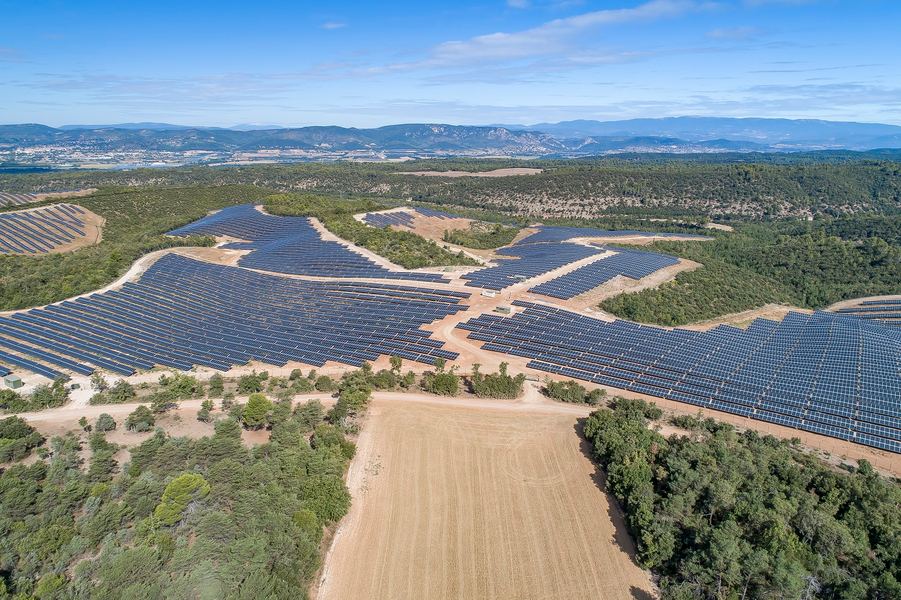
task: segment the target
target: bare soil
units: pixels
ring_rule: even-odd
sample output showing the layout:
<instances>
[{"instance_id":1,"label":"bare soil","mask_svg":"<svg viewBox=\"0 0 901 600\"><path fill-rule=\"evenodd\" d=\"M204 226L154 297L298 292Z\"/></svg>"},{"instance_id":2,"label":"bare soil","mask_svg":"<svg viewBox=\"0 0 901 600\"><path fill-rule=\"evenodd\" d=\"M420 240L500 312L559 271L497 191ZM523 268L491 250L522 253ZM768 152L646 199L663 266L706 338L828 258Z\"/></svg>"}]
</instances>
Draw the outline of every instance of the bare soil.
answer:
<instances>
[{"instance_id":1,"label":"bare soil","mask_svg":"<svg viewBox=\"0 0 901 600\"><path fill-rule=\"evenodd\" d=\"M56 192L36 193L35 195L37 199L36 201L40 201L50 199L60 199L86 196L98 191L96 188L88 188L90 189L62 192Z\"/></svg>"},{"instance_id":2,"label":"bare soil","mask_svg":"<svg viewBox=\"0 0 901 600\"><path fill-rule=\"evenodd\" d=\"M723 324L745 329L755 320L759 318L780 321L790 312L798 312L806 314L813 314L813 310L792 306L772 304L767 304L761 308L735 313L688 325L681 325L681 329L700 331L707 331Z\"/></svg>"},{"instance_id":3,"label":"bare soil","mask_svg":"<svg viewBox=\"0 0 901 600\"><path fill-rule=\"evenodd\" d=\"M655 592L648 575L634 563L634 549L614 500L603 492L603 477L587 456L587 444L577 434L579 416L493 409L476 402L474 407L420 403L380 397L371 407L347 481L355 499L327 557L318 595L319 600L385 598L576 599L653 597Z\"/></svg>"}]
</instances>

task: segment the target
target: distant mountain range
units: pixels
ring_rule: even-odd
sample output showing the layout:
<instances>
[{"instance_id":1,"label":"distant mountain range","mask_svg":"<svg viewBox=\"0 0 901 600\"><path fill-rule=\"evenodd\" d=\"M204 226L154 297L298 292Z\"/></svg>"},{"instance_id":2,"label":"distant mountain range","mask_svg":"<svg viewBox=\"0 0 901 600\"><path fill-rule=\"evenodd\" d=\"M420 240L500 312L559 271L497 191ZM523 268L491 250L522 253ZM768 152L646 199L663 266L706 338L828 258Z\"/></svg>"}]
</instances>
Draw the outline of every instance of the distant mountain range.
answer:
<instances>
[{"instance_id":1,"label":"distant mountain range","mask_svg":"<svg viewBox=\"0 0 901 600\"><path fill-rule=\"evenodd\" d=\"M562 138L607 137L655 137L672 138L688 142L729 140L735 142L750 142L774 149L806 149L827 147L858 150L901 147L901 126L869 123L805 120L752 118L679 117L655 119L637 119L609 122L580 120L530 125L499 125L507 128L525 131L538 131Z\"/></svg>"},{"instance_id":2,"label":"distant mountain range","mask_svg":"<svg viewBox=\"0 0 901 600\"><path fill-rule=\"evenodd\" d=\"M901 148L901 127L890 125L810 120L681 117L605 122L584 120L530 125L459 126L451 125L407 124L365 129L325 126L294 128L281 128L250 124L226 128L190 127L159 123L131 123L103 126L67 126L56 128L36 124L0 125L0 152L45 146L87 149L92 153L141 151L152 152L176 152L205 151L227 153L250 153L262 151L302 151L311 156L341 157L368 153L389 156L582 156L623 152L762 152L834 149L863 150L882 148Z\"/></svg>"}]
</instances>

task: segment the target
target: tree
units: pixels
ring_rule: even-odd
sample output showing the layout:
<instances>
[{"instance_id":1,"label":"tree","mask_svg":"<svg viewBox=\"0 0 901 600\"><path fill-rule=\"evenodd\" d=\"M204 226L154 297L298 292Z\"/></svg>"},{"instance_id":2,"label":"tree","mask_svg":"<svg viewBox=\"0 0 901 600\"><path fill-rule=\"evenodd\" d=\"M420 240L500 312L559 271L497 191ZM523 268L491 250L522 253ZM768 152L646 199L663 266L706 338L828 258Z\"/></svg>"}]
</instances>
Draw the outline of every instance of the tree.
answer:
<instances>
[{"instance_id":1,"label":"tree","mask_svg":"<svg viewBox=\"0 0 901 600\"><path fill-rule=\"evenodd\" d=\"M134 386L124 379L120 379L115 385L110 388L108 394L109 402L114 404L127 403L133 401L137 396Z\"/></svg>"},{"instance_id":2,"label":"tree","mask_svg":"<svg viewBox=\"0 0 901 600\"><path fill-rule=\"evenodd\" d=\"M210 494L210 486L200 474L184 474L169 483L162 497L161 504L154 510L154 517L164 525L171 526L180 521L184 513L191 504L201 501Z\"/></svg>"},{"instance_id":3,"label":"tree","mask_svg":"<svg viewBox=\"0 0 901 600\"><path fill-rule=\"evenodd\" d=\"M391 371L397 376L399 376L402 368L403 362L402 358L398 356L392 355L389 359L390 367Z\"/></svg>"},{"instance_id":4,"label":"tree","mask_svg":"<svg viewBox=\"0 0 901 600\"><path fill-rule=\"evenodd\" d=\"M318 377L315 381L315 390L322 392L332 392L336 390L337 386L334 380L329 377L324 375Z\"/></svg>"},{"instance_id":5,"label":"tree","mask_svg":"<svg viewBox=\"0 0 901 600\"><path fill-rule=\"evenodd\" d=\"M224 390L224 379L220 373L214 373L209 380L209 398L221 398Z\"/></svg>"},{"instance_id":6,"label":"tree","mask_svg":"<svg viewBox=\"0 0 901 600\"><path fill-rule=\"evenodd\" d=\"M251 374L241 376L238 381L238 392L241 394L249 394L258 393L263 391L263 380L255 371Z\"/></svg>"},{"instance_id":7,"label":"tree","mask_svg":"<svg viewBox=\"0 0 901 600\"><path fill-rule=\"evenodd\" d=\"M92 428L87 419L84 415L79 420L78 422L80 427L86 432L90 432Z\"/></svg>"},{"instance_id":8,"label":"tree","mask_svg":"<svg viewBox=\"0 0 901 600\"><path fill-rule=\"evenodd\" d=\"M197 414L197 419L202 422L208 423L212 420L211 413L214 407L213 401L209 399L205 399L201 404L201 408Z\"/></svg>"},{"instance_id":9,"label":"tree","mask_svg":"<svg viewBox=\"0 0 901 600\"><path fill-rule=\"evenodd\" d=\"M126 428L131 431L142 432L150 430L155 424L155 418L153 412L144 405L140 405L126 418Z\"/></svg>"},{"instance_id":10,"label":"tree","mask_svg":"<svg viewBox=\"0 0 901 600\"><path fill-rule=\"evenodd\" d=\"M98 392L102 392L108 388L108 383L106 379L101 371L94 371L90 378L90 382L92 389Z\"/></svg>"},{"instance_id":11,"label":"tree","mask_svg":"<svg viewBox=\"0 0 901 600\"><path fill-rule=\"evenodd\" d=\"M249 399L244 411L243 418L244 426L250 429L258 429L266 425L268 412L272 409L273 405L263 394L255 393L250 395Z\"/></svg>"},{"instance_id":12,"label":"tree","mask_svg":"<svg viewBox=\"0 0 901 600\"><path fill-rule=\"evenodd\" d=\"M99 416L93 428L98 432L102 432L111 431L116 429L116 423L112 416L106 413L99 414Z\"/></svg>"},{"instance_id":13,"label":"tree","mask_svg":"<svg viewBox=\"0 0 901 600\"><path fill-rule=\"evenodd\" d=\"M322 524L338 521L345 515L350 506L351 497L346 485L341 477L336 475L316 475L308 478L301 484L300 497L304 507L313 512Z\"/></svg>"},{"instance_id":14,"label":"tree","mask_svg":"<svg viewBox=\"0 0 901 600\"><path fill-rule=\"evenodd\" d=\"M325 411L323 405L317 400L310 400L305 403L298 404L294 411L294 420L302 427L303 431L308 432L313 430L322 422Z\"/></svg>"}]
</instances>

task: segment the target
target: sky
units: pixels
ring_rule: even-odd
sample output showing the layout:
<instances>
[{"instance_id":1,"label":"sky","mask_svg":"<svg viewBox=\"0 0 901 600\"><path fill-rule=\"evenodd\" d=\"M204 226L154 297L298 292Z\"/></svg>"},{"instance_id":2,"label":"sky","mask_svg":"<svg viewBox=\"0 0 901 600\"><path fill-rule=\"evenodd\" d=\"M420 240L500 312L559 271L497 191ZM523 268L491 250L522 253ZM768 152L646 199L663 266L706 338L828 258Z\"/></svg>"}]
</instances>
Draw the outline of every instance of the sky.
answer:
<instances>
[{"instance_id":1,"label":"sky","mask_svg":"<svg viewBox=\"0 0 901 600\"><path fill-rule=\"evenodd\" d=\"M531 124L578 119L610 120L686 116L806 118L901 124L901 52L898 48L901 2L876 0L512 0L436 2L274 1L185 1L125 2L0 0L0 123L103 124L146 121L208 126L255 124L287 126L330 125L373 127L396 123Z\"/></svg>"}]
</instances>

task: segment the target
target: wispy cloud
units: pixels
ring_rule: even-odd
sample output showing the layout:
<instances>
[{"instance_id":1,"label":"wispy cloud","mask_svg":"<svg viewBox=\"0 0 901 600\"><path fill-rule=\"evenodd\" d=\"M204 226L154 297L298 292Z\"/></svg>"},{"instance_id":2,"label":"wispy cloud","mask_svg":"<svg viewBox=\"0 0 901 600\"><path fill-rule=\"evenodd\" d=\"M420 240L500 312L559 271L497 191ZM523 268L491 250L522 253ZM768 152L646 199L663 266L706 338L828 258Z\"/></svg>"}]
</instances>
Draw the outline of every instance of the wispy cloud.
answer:
<instances>
[{"instance_id":1,"label":"wispy cloud","mask_svg":"<svg viewBox=\"0 0 901 600\"><path fill-rule=\"evenodd\" d=\"M300 74L272 74L227 73L197 77L167 78L126 76L102 74L65 75L39 74L40 79L22 85L29 88L82 96L94 104L124 106L136 103L161 106L210 105L221 106L238 103L270 103L279 100L299 86Z\"/></svg>"},{"instance_id":2,"label":"wispy cloud","mask_svg":"<svg viewBox=\"0 0 901 600\"><path fill-rule=\"evenodd\" d=\"M0 46L0 62L11 63L27 63L31 61L25 59L20 52L20 51L14 48Z\"/></svg>"},{"instance_id":3,"label":"wispy cloud","mask_svg":"<svg viewBox=\"0 0 901 600\"><path fill-rule=\"evenodd\" d=\"M715 29L707 32L706 37L710 39L727 40L736 40L745 41L763 35L767 30L755 27L747 27L729 28L725 28Z\"/></svg>"},{"instance_id":4,"label":"wispy cloud","mask_svg":"<svg viewBox=\"0 0 901 600\"><path fill-rule=\"evenodd\" d=\"M552 20L532 29L511 33L500 32L476 37L463 41L449 41L434 47L431 63L453 64L499 60L514 60L552 54L571 48L576 39L588 32L607 26L680 17L688 13L711 8L713 3L688 0L653 0L634 8L596 11L565 18Z\"/></svg>"},{"instance_id":5,"label":"wispy cloud","mask_svg":"<svg viewBox=\"0 0 901 600\"><path fill-rule=\"evenodd\" d=\"M770 4L796 5L813 4L819 2L819 0L743 0L743 4L754 7Z\"/></svg>"},{"instance_id":6,"label":"wispy cloud","mask_svg":"<svg viewBox=\"0 0 901 600\"><path fill-rule=\"evenodd\" d=\"M321 25L322 29L330 30L343 28L347 27L347 23L341 22L327 22Z\"/></svg>"},{"instance_id":7,"label":"wispy cloud","mask_svg":"<svg viewBox=\"0 0 901 600\"><path fill-rule=\"evenodd\" d=\"M514 32L498 32L457 41L448 41L429 48L426 58L413 61L388 63L384 65L356 69L346 74L352 76L371 76L416 71L447 71L475 69L487 70L529 61L556 61L561 68L563 63L578 64L600 64L608 62L624 62L622 56L629 52L599 51L596 43L585 43L585 38L606 27L679 18L691 13L713 9L718 3L701 0L652 0L633 8L602 10L549 21L530 29Z\"/></svg>"}]
</instances>

